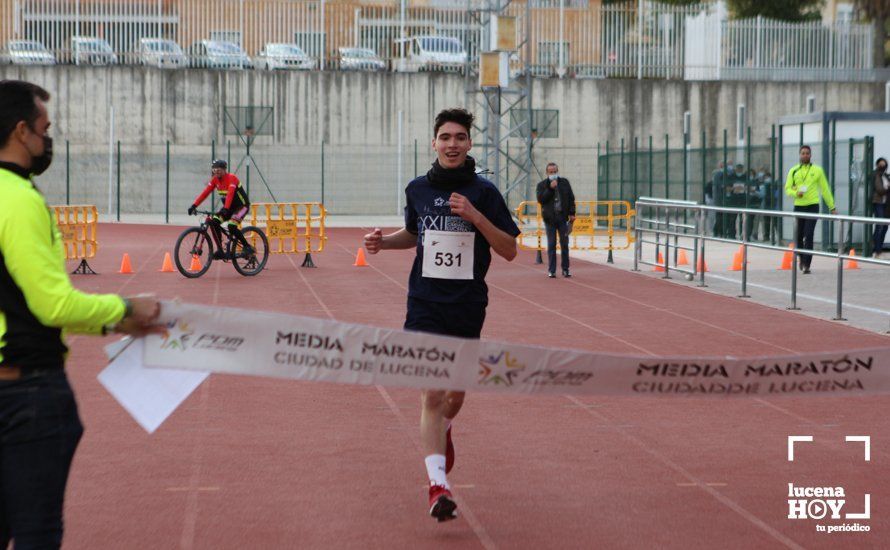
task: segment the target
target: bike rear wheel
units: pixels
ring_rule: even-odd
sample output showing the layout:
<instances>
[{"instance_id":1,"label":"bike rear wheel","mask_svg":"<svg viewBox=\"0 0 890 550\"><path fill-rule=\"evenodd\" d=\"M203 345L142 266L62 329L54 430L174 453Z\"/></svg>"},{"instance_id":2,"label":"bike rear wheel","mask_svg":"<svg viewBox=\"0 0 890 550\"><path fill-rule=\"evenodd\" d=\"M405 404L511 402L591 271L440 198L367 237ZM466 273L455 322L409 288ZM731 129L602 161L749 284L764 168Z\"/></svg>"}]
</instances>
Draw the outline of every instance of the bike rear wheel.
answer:
<instances>
[{"instance_id":1,"label":"bike rear wheel","mask_svg":"<svg viewBox=\"0 0 890 550\"><path fill-rule=\"evenodd\" d=\"M176 243L174 253L177 268L182 275L188 278L198 278L207 272L213 260L213 249L212 242L207 232L197 227L193 227L184 231L179 237Z\"/></svg>"},{"instance_id":2,"label":"bike rear wheel","mask_svg":"<svg viewBox=\"0 0 890 550\"><path fill-rule=\"evenodd\" d=\"M252 250L246 250L242 244L236 240L231 243L234 249L231 257L235 268L239 273L245 276L252 276L261 272L265 266L268 259L269 249L268 240L264 232L256 227L248 226L241 229L242 234Z\"/></svg>"}]
</instances>

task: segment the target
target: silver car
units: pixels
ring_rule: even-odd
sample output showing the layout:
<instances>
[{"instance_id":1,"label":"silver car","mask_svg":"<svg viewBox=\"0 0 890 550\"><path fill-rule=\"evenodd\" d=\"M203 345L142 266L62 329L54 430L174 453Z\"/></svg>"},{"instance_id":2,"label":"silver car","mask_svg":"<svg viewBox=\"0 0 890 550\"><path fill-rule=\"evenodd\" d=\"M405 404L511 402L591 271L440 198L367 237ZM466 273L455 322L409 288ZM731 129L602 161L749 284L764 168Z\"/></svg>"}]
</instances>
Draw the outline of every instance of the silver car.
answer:
<instances>
[{"instance_id":1,"label":"silver car","mask_svg":"<svg viewBox=\"0 0 890 550\"><path fill-rule=\"evenodd\" d=\"M188 66L188 60L180 46L172 40L155 38L141 38L139 45L139 57L142 65L163 68L179 68Z\"/></svg>"},{"instance_id":2,"label":"silver car","mask_svg":"<svg viewBox=\"0 0 890 550\"><path fill-rule=\"evenodd\" d=\"M73 62L77 65L110 65L117 64L118 60L109 43L104 39L93 37L76 36L71 38L71 47Z\"/></svg>"},{"instance_id":3,"label":"silver car","mask_svg":"<svg viewBox=\"0 0 890 550\"><path fill-rule=\"evenodd\" d=\"M241 47L234 43L227 41L202 40L193 44L189 49L190 65L194 67L221 69L229 69L252 68L251 60Z\"/></svg>"},{"instance_id":4,"label":"silver car","mask_svg":"<svg viewBox=\"0 0 890 550\"><path fill-rule=\"evenodd\" d=\"M267 43L263 49L255 58L255 64L258 69L271 70L281 69L286 70L311 70L316 68L316 60L307 55L300 47L295 44L283 43Z\"/></svg>"},{"instance_id":5,"label":"silver car","mask_svg":"<svg viewBox=\"0 0 890 550\"><path fill-rule=\"evenodd\" d=\"M341 70L379 71L383 71L387 69L386 63L378 57L376 53L372 50L367 48L360 48L342 47L338 49L339 57L339 66Z\"/></svg>"},{"instance_id":6,"label":"silver car","mask_svg":"<svg viewBox=\"0 0 890 550\"><path fill-rule=\"evenodd\" d=\"M12 40L7 43L6 48L0 54L0 62L8 64L21 65L56 65L56 60L53 54L47 50L48 49L39 42L30 40Z\"/></svg>"}]
</instances>

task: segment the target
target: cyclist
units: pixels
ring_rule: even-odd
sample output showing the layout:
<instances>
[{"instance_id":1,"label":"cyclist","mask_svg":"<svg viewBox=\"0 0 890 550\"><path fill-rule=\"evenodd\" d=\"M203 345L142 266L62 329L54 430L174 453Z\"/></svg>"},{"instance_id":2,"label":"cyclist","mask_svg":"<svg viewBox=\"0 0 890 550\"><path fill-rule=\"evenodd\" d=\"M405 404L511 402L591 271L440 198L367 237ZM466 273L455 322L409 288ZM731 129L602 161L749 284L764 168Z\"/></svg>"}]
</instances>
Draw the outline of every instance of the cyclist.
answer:
<instances>
[{"instance_id":1,"label":"cyclist","mask_svg":"<svg viewBox=\"0 0 890 550\"><path fill-rule=\"evenodd\" d=\"M226 259L221 240L221 221L227 221L229 233L241 243L248 255L252 249L248 244L239 228L240 223L249 210L250 204L247 194L241 186L240 181L235 175L227 171L227 162L221 159L213 160L211 165L212 177L203 190L188 209L189 216L195 214L197 208L215 189L223 200L223 207L214 215L210 219L211 232L216 244L216 249L213 255L213 259Z\"/></svg>"}]
</instances>

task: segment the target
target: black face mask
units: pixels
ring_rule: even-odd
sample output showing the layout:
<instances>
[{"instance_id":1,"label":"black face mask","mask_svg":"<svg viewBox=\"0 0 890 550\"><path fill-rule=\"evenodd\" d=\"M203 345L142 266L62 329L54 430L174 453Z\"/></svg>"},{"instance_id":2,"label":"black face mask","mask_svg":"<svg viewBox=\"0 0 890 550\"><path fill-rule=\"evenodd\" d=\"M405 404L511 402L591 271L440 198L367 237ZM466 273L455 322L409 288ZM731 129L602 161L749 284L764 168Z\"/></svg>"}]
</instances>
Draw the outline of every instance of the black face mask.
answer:
<instances>
[{"instance_id":1,"label":"black face mask","mask_svg":"<svg viewBox=\"0 0 890 550\"><path fill-rule=\"evenodd\" d=\"M40 175L46 171L52 163L53 153L53 141L51 137L43 136L44 146L44 152L38 156L32 156L32 159L30 171L32 175Z\"/></svg>"}]
</instances>

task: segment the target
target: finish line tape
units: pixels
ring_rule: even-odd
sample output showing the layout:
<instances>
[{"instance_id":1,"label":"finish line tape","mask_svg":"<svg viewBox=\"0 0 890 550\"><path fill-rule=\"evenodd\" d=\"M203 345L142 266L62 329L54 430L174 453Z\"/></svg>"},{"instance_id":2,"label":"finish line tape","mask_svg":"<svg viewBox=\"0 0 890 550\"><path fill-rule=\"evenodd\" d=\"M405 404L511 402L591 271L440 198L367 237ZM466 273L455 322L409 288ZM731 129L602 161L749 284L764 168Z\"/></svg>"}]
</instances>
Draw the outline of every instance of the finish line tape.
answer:
<instances>
[{"instance_id":1,"label":"finish line tape","mask_svg":"<svg viewBox=\"0 0 890 550\"><path fill-rule=\"evenodd\" d=\"M491 341L476 341L285 314L170 302L163 303L161 320L168 326L168 334L146 336L143 359L144 366L360 385L520 394L727 396L806 395L858 395L890 392L890 348L750 358L683 356L659 357L607 354L538 347Z\"/></svg>"}]
</instances>

